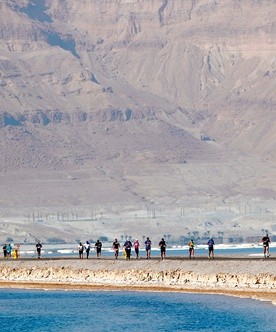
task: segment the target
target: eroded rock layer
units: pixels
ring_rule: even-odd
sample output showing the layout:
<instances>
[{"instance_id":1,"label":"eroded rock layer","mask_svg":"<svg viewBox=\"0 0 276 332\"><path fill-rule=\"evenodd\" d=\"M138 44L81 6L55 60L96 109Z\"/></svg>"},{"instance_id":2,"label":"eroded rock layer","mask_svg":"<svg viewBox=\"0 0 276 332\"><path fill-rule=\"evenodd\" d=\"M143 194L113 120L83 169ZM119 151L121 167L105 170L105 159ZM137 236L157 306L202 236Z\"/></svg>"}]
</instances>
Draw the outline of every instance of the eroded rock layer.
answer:
<instances>
[{"instance_id":1,"label":"eroded rock layer","mask_svg":"<svg viewBox=\"0 0 276 332\"><path fill-rule=\"evenodd\" d=\"M160 287L206 289L228 289L261 290L276 293L276 279L275 268L269 268L267 264L263 261L223 262L202 262L204 261L193 263L180 261L168 262L151 261L150 263L146 262L131 262L106 260L105 262L91 261L87 262L79 261L73 263L51 262L49 263L40 261L36 262L2 263L0 266L0 281L39 283L51 284L60 283L62 284L89 285L134 286L151 287ZM263 267L268 268L261 271L256 270Z\"/></svg>"}]
</instances>

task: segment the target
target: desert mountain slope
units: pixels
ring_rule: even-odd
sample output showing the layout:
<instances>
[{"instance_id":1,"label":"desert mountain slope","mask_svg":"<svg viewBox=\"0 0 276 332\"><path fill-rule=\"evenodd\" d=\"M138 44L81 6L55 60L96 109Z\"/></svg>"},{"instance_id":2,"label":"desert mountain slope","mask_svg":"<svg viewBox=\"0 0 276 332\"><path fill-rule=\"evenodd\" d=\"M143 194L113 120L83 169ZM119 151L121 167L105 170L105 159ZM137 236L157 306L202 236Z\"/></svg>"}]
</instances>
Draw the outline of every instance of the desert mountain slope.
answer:
<instances>
[{"instance_id":1,"label":"desert mountain slope","mask_svg":"<svg viewBox=\"0 0 276 332\"><path fill-rule=\"evenodd\" d=\"M161 233L170 227L170 232L176 234L179 227L190 229L189 220L200 218L210 212L215 223L204 222L192 226L202 232L210 227L215 232L225 228L230 235L237 220L249 232L260 232L261 229L274 230L275 192L276 126L275 123L275 1L238 0L5 0L0 3L0 213L4 219L15 215L25 221L45 219L45 216L57 211L77 211L80 219L85 210L116 214L110 217L122 232L128 231L127 219L146 212L145 220L161 216L166 220ZM67 239L82 231L76 221L76 230L59 234ZM217 215L217 208L227 212ZM152 231L157 232L157 224L152 225ZM45 214L43 218L37 217L39 212ZM28 239L39 234L25 235ZM174 225L176 219L183 224ZM239 234L236 227L232 234ZM259 211L268 211L260 216ZM60 227L57 218L55 227Z\"/></svg>"}]
</instances>

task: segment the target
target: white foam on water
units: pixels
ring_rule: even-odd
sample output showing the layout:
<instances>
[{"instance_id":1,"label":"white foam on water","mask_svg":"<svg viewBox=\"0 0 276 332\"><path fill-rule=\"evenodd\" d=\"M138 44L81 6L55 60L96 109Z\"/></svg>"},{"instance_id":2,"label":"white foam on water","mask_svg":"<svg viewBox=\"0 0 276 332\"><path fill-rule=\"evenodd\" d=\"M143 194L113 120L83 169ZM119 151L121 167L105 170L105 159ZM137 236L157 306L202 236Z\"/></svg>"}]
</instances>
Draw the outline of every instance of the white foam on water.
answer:
<instances>
[{"instance_id":1,"label":"white foam on water","mask_svg":"<svg viewBox=\"0 0 276 332\"><path fill-rule=\"evenodd\" d=\"M69 253L73 253L75 251L72 249L59 249L61 250L57 250L57 252L65 254Z\"/></svg>"}]
</instances>

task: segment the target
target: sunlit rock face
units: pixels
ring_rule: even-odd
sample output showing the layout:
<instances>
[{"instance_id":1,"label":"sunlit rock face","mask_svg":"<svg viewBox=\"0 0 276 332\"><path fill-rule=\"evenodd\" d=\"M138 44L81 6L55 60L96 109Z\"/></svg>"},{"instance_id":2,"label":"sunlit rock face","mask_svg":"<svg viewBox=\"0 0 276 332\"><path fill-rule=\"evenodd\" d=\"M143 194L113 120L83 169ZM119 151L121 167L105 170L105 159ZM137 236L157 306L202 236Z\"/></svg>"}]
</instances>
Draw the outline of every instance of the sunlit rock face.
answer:
<instances>
[{"instance_id":1,"label":"sunlit rock face","mask_svg":"<svg viewBox=\"0 0 276 332\"><path fill-rule=\"evenodd\" d=\"M130 205L145 209L152 205L165 206L178 203L177 210L186 204L205 206L236 204L236 211L240 212L240 205L250 201L259 202L270 211L275 194L274 172L275 150L275 47L273 31L275 24L275 7L273 1L203 0L127 0L110 1L94 0L3 0L0 5L0 166L2 171L0 207L11 209L3 214L10 215L16 206L20 214L24 207L86 207L98 203L104 211L106 204Z\"/></svg>"}]
</instances>

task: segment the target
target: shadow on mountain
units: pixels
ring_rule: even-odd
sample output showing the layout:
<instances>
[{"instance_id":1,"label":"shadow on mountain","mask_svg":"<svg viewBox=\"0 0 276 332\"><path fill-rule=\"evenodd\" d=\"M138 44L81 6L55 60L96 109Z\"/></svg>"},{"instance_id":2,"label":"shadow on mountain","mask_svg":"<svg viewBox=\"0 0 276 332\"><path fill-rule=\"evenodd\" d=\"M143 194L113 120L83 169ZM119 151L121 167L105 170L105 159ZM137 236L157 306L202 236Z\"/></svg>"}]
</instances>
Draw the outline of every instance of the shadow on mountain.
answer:
<instances>
[{"instance_id":1,"label":"shadow on mountain","mask_svg":"<svg viewBox=\"0 0 276 332\"><path fill-rule=\"evenodd\" d=\"M58 46L63 49L71 52L71 54L79 59L80 57L76 51L76 44L74 40L69 38L65 39L61 39L63 38L57 33L52 31L50 32L43 31L45 32L43 32L46 38L47 43L52 46Z\"/></svg>"},{"instance_id":2,"label":"shadow on mountain","mask_svg":"<svg viewBox=\"0 0 276 332\"><path fill-rule=\"evenodd\" d=\"M29 2L28 6L20 9L20 12L24 13L30 17L31 18L39 21L43 23L46 22L50 23L53 22L50 16L45 13L46 9L47 9L45 5L46 0L31 0L33 1Z\"/></svg>"}]
</instances>

